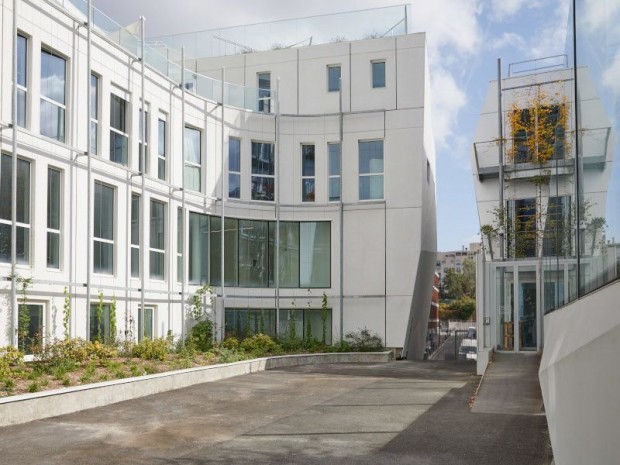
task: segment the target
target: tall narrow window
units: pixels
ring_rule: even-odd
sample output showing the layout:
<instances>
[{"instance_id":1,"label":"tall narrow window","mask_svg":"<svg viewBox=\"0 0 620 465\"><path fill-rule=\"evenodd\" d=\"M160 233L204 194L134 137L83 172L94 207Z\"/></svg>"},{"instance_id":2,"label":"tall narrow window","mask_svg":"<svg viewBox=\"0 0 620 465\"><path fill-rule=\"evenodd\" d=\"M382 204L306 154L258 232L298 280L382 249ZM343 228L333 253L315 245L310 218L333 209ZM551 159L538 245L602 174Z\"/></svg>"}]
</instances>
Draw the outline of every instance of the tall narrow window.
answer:
<instances>
[{"instance_id":1,"label":"tall narrow window","mask_svg":"<svg viewBox=\"0 0 620 465\"><path fill-rule=\"evenodd\" d=\"M531 198L509 201L509 214L512 219L513 234L508 233L509 246L509 252L514 258L533 257L537 256L537 212L536 199Z\"/></svg>"},{"instance_id":2,"label":"tall narrow window","mask_svg":"<svg viewBox=\"0 0 620 465\"><path fill-rule=\"evenodd\" d=\"M99 308L99 304L91 304L90 313L90 340L92 341L107 342L114 339L111 334L111 305L106 303Z\"/></svg>"},{"instance_id":3,"label":"tall narrow window","mask_svg":"<svg viewBox=\"0 0 620 465\"><path fill-rule=\"evenodd\" d=\"M240 182L241 174L240 139L230 138L229 141L229 184L228 188L229 192L229 198L240 198L241 180Z\"/></svg>"},{"instance_id":4,"label":"tall narrow window","mask_svg":"<svg viewBox=\"0 0 620 465\"><path fill-rule=\"evenodd\" d=\"M274 195L275 187L275 169L274 144L261 142L252 142L252 200L258 200L273 201L275 197Z\"/></svg>"},{"instance_id":5,"label":"tall narrow window","mask_svg":"<svg viewBox=\"0 0 620 465\"><path fill-rule=\"evenodd\" d=\"M207 215L191 212L189 214L189 242L188 246L189 268L189 282L193 284L201 284L208 283L209 251L209 218Z\"/></svg>"},{"instance_id":6,"label":"tall narrow window","mask_svg":"<svg viewBox=\"0 0 620 465\"><path fill-rule=\"evenodd\" d=\"M315 202L315 146L312 144L304 144L301 146L302 158L302 202Z\"/></svg>"},{"instance_id":7,"label":"tall narrow window","mask_svg":"<svg viewBox=\"0 0 620 465\"><path fill-rule=\"evenodd\" d=\"M43 324L43 305L39 304L19 304L18 335L18 349L27 354L32 354L34 346L41 343Z\"/></svg>"},{"instance_id":8,"label":"tall narrow window","mask_svg":"<svg viewBox=\"0 0 620 465\"><path fill-rule=\"evenodd\" d=\"M41 52L41 96L40 119L40 131L42 135L64 142L65 138L66 84L66 60L47 50L43 49Z\"/></svg>"},{"instance_id":9,"label":"tall narrow window","mask_svg":"<svg viewBox=\"0 0 620 465\"><path fill-rule=\"evenodd\" d=\"M157 175L158 179L166 181L166 120L162 115L158 120L158 168Z\"/></svg>"},{"instance_id":10,"label":"tall narrow window","mask_svg":"<svg viewBox=\"0 0 620 465\"><path fill-rule=\"evenodd\" d=\"M182 283L183 279L183 245L184 231L183 216L183 212L182 208L178 208L177 211L177 275L177 281Z\"/></svg>"},{"instance_id":11,"label":"tall narrow window","mask_svg":"<svg viewBox=\"0 0 620 465\"><path fill-rule=\"evenodd\" d=\"M328 88L328 92L336 92L340 91L341 65L328 65L327 68Z\"/></svg>"},{"instance_id":12,"label":"tall narrow window","mask_svg":"<svg viewBox=\"0 0 620 465\"><path fill-rule=\"evenodd\" d=\"M372 84L373 88L383 88L386 86L385 71L385 61L371 61L372 67Z\"/></svg>"},{"instance_id":13,"label":"tall narrow window","mask_svg":"<svg viewBox=\"0 0 620 465\"><path fill-rule=\"evenodd\" d=\"M328 143L329 167L329 201L339 201L341 197L341 143Z\"/></svg>"},{"instance_id":14,"label":"tall narrow window","mask_svg":"<svg viewBox=\"0 0 620 465\"><path fill-rule=\"evenodd\" d=\"M17 38L17 119L16 124L21 127L26 127L26 122L28 75L28 39L22 35L18 35Z\"/></svg>"},{"instance_id":15,"label":"tall narrow window","mask_svg":"<svg viewBox=\"0 0 620 465\"><path fill-rule=\"evenodd\" d=\"M148 170L149 164L148 162L149 156L148 142L149 138L149 114L148 110L145 110L146 117L144 122L142 108L139 111L139 150L138 154L139 166L139 172L146 172L148 175ZM142 152L144 146L144 153ZM145 164L146 170L144 167Z\"/></svg>"},{"instance_id":16,"label":"tall narrow window","mask_svg":"<svg viewBox=\"0 0 620 465\"><path fill-rule=\"evenodd\" d=\"M268 221L239 220L239 250L238 254L239 264L239 286L246 287L268 287Z\"/></svg>"},{"instance_id":17,"label":"tall narrow window","mask_svg":"<svg viewBox=\"0 0 620 465\"><path fill-rule=\"evenodd\" d=\"M300 225L300 244L299 248L300 252L300 287L304 288L319 287L325 288L330 286L331 248L331 226L329 222L302 222Z\"/></svg>"},{"instance_id":18,"label":"tall narrow window","mask_svg":"<svg viewBox=\"0 0 620 465\"><path fill-rule=\"evenodd\" d=\"M155 200L151 200L150 231L150 277L163 280L164 278L165 250L165 204Z\"/></svg>"},{"instance_id":19,"label":"tall narrow window","mask_svg":"<svg viewBox=\"0 0 620 465\"><path fill-rule=\"evenodd\" d=\"M126 113L127 109L127 102L122 98L115 94L111 94L110 127L110 160L116 163L127 166L128 160L128 133Z\"/></svg>"},{"instance_id":20,"label":"tall narrow window","mask_svg":"<svg viewBox=\"0 0 620 465\"><path fill-rule=\"evenodd\" d=\"M91 73L90 84L90 150L91 154L98 154L98 134L99 124L98 126L99 118L99 77Z\"/></svg>"},{"instance_id":21,"label":"tall narrow window","mask_svg":"<svg viewBox=\"0 0 620 465\"><path fill-rule=\"evenodd\" d=\"M28 264L29 260L30 234L31 227L30 222L30 162L18 158L17 163L17 202L16 217L17 221L16 228L16 255L17 263ZM11 235L12 213L11 205L12 175L12 155L2 154L0 160L0 262L11 262Z\"/></svg>"},{"instance_id":22,"label":"tall narrow window","mask_svg":"<svg viewBox=\"0 0 620 465\"><path fill-rule=\"evenodd\" d=\"M271 72L262 72L257 74L258 86L258 111L263 112L269 113L271 110Z\"/></svg>"},{"instance_id":23,"label":"tall narrow window","mask_svg":"<svg viewBox=\"0 0 620 465\"><path fill-rule=\"evenodd\" d=\"M48 187L47 210L47 266L51 268L60 269L60 223L61 213L60 209L61 201L61 173L58 169L48 168Z\"/></svg>"},{"instance_id":24,"label":"tall narrow window","mask_svg":"<svg viewBox=\"0 0 620 465\"><path fill-rule=\"evenodd\" d=\"M154 339L154 308L150 307L145 307L143 312L141 311L138 312L138 326L142 328L142 339L146 338L150 339Z\"/></svg>"},{"instance_id":25,"label":"tall narrow window","mask_svg":"<svg viewBox=\"0 0 620 465\"><path fill-rule=\"evenodd\" d=\"M95 190L94 201L94 211L93 252L94 256L93 263L93 269L95 273L113 274L114 270L114 231L115 227L114 220L114 188L95 181L94 190Z\"/></svg>"},{"instance_id":26,"label":"tall narrow window","mask_svg":"<svg viewBox=\"0 0 620 465\"><path fill-rule=\"evenodd\" d=\"M383 175L384 163L383 140L376 141L359 141L359 200L370 200L383 199L384 195L384 180Z\"/></svg>"},{"instance_id":27,"label":"tall narrow window","mask_svg":"<svg viewBox=\"0 0 620 465\"><path fill-rule=\"evenodd\" d=\"M184 167L185 173L185 188L195 191L201 192L201 162L201 131L190 127L186 126L184 131L185 143L185 152L184 157L185 163Z\"/></svg>"},{"instance_id":28,"label":"tall narrow window","mask_svg":"<svg viewBox=\"0 0 620 465\"><path fill-rule=\"evenodd\" d=\"M138 194L132 193L131 200L131 265L131 277L138 278L140 275L140 197Z\"/></svg>"}]
</instances>

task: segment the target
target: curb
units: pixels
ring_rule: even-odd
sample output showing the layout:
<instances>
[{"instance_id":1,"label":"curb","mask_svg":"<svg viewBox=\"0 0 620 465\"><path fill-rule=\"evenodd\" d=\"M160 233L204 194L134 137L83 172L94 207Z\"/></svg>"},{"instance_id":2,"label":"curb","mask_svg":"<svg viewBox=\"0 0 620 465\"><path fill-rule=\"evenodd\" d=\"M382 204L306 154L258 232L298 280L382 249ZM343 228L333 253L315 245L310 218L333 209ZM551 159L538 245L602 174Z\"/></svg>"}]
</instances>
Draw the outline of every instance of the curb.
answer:
<instances>
[{"instance_id":1,"label":"curb","mask_svg":"<svg viewBox=\"0 0 620 465\"><path fill-rule=\"evenodd\" d=\"M267 370L304 365L339 363L384 363L393 359L390 351L384 352L307 354L267 357L225 364L211 365L130 378L13 396L0 399L0 427L25 423L32 421L80 411L177 389Z\"/></svg>"}]
</instances>

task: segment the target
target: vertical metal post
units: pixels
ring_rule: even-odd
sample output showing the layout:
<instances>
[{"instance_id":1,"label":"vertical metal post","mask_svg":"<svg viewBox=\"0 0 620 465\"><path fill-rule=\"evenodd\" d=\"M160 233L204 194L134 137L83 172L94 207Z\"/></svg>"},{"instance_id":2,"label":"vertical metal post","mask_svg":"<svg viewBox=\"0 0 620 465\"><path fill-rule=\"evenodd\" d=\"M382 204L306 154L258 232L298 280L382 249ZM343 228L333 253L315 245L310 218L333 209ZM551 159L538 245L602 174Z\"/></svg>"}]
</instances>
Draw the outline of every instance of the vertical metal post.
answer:
<instances>
[{"instance_id":1,"label":"vertical metal post","mask_svg":"<svg viewBox=\"0 0 620 465\"><path fill-rule=\"evenodd\" d=\"M93 246L92 242L93 230L93 211L92 207L93 203L92 193L93 189L92 180L92 168L90 144L92 134L90 120L90 108L91 92L90 79L92 64L92 55L91 51L92 45L92 29L93 13L92 0L88 0L87 41L87 61L88 73L87 100L86 104L88 111L85 121L87 126L87 254L86 277L86 319L85 323L86 327L86 339L90 339L90 317L91 295L91 284L92 262Z\"/></svg>"},{"instance_id":2,"label":"vertical metal post","mask_svg":"<svg viewBox=\"0 0 620 465\"><path fill-rule=\"evenodd\" d=\"M499 151L498 155L499 171L499 206L500 212L504 211L504 164L503 160L504 148L503 120L502 97L502 79L501 58L497 58L497 87L498 109L498 143ZM501 215L502 222L499 239L500 243L500 259L504 261L505 257L504 242L506 230L505 219L506 221L505 215Z\"/></svg>"},{"instance_id":3,"label":"vertical metal post","mask_svg":"<svg viewBox=\"0 0 620 465\"><path fill-rule=\"evenodd\" d=\"M343 327L344 323L344 299L343 295L344 289L344 252L343 248L344 244L344 235L343 188L343 147L343 126L342 75L339 79L339 144L340 148L339 161L340 185L339 206L339 304L340 310L339 315L340 319L339 323L340 341L342 341L344 336L344 331Z\"/></svg>"},{"instance_id":4,"label":"vertical metal post","mask_svg":"<svg viewBox=\"0 0 620 465\"><path fill-rule=\"evenodd\" d=\"M224 164L225 159L224 128L225 109L224 94L225 72L225 68L222 66L221 75L221 174L222 172L221 181L221 255L221 307L222 323L224 323L225 309L225 226L225 200L226 170ZM215 312L215 304L212 312L214 312L213 319L214 323L217 323ZM222 339L224 327L222 325L221 332Z\"/></svg>"},{"instance_id":5,"label":"vertical metal post","mask_svg":"<svg viewBox=\"0 0 620 465\"><path fill-rule=\"evenodd\" d=\"M275 133L276 151L275 155L276 165L276 186L275 190L276 196L276 209L275 213L276 217L275 257L276 305L276 335L278 334L280 325L280 165L279 161L280 145L280 139L279 135L280 125L280 106L279 102L280 88L280 79L278 76L276 86L276 94L275 105L276 109L275 120Z\"/></svg>"},{"instance_id":6,"label":"vertical metal post","mask_svg":"<svg viewBox=\"0 0 620 465\"><path fill-rule=\"evenodd\" d=\"M140 256L141 301L139 310L138 325L138 339L142 340L144 336L145 292L146 262L146 255L145 250L148 250L146 235L146 221L147 217L146 213L145 182L147 165L146 167L146 139L147 135L146 130L146 123L145 80L145 17L140 15L141 31L141 108L142 114L141 121L142 141L139 154L142 168L141 173L141 197L140 199L141 207L140 211L141 223L140 233L141 237L141 246L139 250Z\"/></svg>"},{"instance_id":7,"label":"vertical metal post","mask_svg":"<svg viewBox=\"0 0 620 465\"><path fill-rule=\"evenodd\" d=\"M19 311L17 302L16 249L16 222L17 218L16 214L17 202L17 136L18 132L17 127L17 100L18 96L17 79L17 0L13 0L13 45L12 76L13 80L12 97L12 127L13 131L12 148L11 193L11 297L12 319L12 341L14 346L18 347L18 323L19 319L18 314Z\"/></svg>"},{"instance_id":8,"label":"vertical metal post","mask_svg":"<svg viewBox=\"0 0 620 465\"><path fill-rule=\"evenodd\" d=\"M186 224L186 206L185 183L185 96L185 47L181 48L181 93L182 97L181 108L181 114L182 122L181 126L182 158L181 168L182 172L182 186L181 190L182 196L182 251L181 302L181 338L184 342L185 336L185 293L187 246L185 238L187 237Z\"/></svg>"},{"instance_id":9,"label":"vertical metal post","mask_svg":"<svg viewBox=\"0 0 620 465\"><path fill-rule=\"evenodd\" d=\"M407 34L409 33L408 22L408 6L406 3L404 6L405 12L405 16L404 20L405 24L405 34Z\"/></svg>"},{"instance_id":10,"label":"vertical metal post","mask_svg":"<svg viewBox=\"0 0 620 465\"><path fill-rule=\"evenodd\" d=\"M572 17L573 53L574 101L575 145L575 155L574 159L575 167L575 216L576 220L575 243L577 274L577 298L583 295L582 283L581 260L581 219L580 208L582 203L581 198L582 191L580 183L581 183L579 144L579 102L577 56L577 11L576 13L577 4L576 0L572 0L572 7L573 13Z\"/></svg>"}]
</instances>

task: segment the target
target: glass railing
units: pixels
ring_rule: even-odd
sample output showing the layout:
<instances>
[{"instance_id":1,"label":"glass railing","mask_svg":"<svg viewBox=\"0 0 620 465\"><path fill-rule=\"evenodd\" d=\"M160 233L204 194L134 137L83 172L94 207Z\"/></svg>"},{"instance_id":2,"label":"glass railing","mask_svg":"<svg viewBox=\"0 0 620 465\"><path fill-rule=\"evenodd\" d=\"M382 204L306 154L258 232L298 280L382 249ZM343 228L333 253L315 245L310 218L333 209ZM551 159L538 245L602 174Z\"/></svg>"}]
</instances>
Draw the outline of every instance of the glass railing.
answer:
<instances>
[{"instance_id":1,"label":"glass railing","mask_svg":"<svg viewBox=\"0 0 620 465\"><path fill-rule=\"evenodd\" d=\"M175 83L180 83L184 75L186 90L212 101L219 102L223 100L226 105L256 111L271 112L274 104L276 91L261 89L259 99L259 89L226 83L222 94L222 81L185 69L183 73L180 63L180 52L168 46L155 46L145 43L145 64L168 78ZM140 28L139 23L123 27L96 8L93 8L93 28L95 32L103 36L134 56L141 57L141 51ZM86 20L88 7L86 0L47 0L62 7L72 14Z\"/></svg>"}]
</instances>

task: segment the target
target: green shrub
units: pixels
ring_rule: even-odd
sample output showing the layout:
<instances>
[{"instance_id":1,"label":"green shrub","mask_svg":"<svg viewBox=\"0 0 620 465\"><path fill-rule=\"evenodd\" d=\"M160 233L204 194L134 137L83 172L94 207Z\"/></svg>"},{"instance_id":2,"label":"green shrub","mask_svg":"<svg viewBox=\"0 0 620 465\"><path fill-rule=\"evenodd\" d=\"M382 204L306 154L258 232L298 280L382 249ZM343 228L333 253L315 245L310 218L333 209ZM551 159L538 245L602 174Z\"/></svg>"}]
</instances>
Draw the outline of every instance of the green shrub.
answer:
<instances>
[{"instance_id":1,"label":"green shrub","mask_svg":"<svg viewBox=\"0 0 620 465\"><path fill-rule=\"evenodd\" d=\"M381 337L377 333L372 334L366 327L358 332L350 332L345 335L345 343L350 344L351 351L364 352L380 351L384 349Z\"/></svg>"},{"instance_id":2,"label":"green shrub","mask_svg":"<svg viewBox=\"0 0 620 465\"><path fill-rule=\"evenodd\" d=\"M94 360L103 360L111 358L114 358L118 356L118 351L115 347L104 344L98 341L86 343L86 349L89 359Z\"/></svg>"},{"instance_id":3,"label":"green shrub","mask_svg":"<svg viewBox=\"0 0 620 465\"><path fill-rule=\"evenodd\" d=\"M197 322L191 329L187 339L186 344L201 352L206 352L213 348L213 323L208 319Z\"/></svg>"},{"instance_id":4,"label":"green shrub","mask_svg":"<svg viewBox=\"0 0 620 465\"><path fill-rule=\"evenodd\" d=\"M21 365L23 361L24 354L16 348L12 346L4 346L0 348L0 376L6 376L10 371L10 367L15 366Z\"/></svg>"},{"instance_id":5,"label":"green shrub","mask_svg":"<svg viewBox=\"0 0 620 465\"><path fill-rule=\"evenodd\" d=\"M89 354L88 347L91 343L82 339L75 338L77 339L58 340L45 345L41 349L36 355L37 360L50 364L58 364L63 362L70 361L77 363L81 363L85 361L89 358Z\"/></svg>"},{"instance_id":6,"label":"green shrub","mask_svg":"<svg viewBox=\"0 0 620 465\"><path fill-rule=\"evenodd\" d=\"M232 350L221 347L221 348L215 350L215 353L218 357L220 363L231 363L239 361L245 360L249 357L243 352Z\"/></svg>"},{"instance_id":7,"label":"green shrub","mask_svg":"<svg viewBox=\"0 0 620 465\"><path fill-rule=\"evenodd\" d=\"M37 392L41 389L40 388L39 384L35 381L31 382L28 387L28 392L32 393Z\"/></svg>"},{"instance_id":8,"label":"green shrub","mask_svg":"<svg viewBox=\"0 0 620 465\"><path fill-rule=\"evenodd\" d=\"M239 340L235 337L234 336L230 336L225 339L221 342L220 347L231 350L238 350L240 346Z\"/></svg>"},{"instance_id":9,"label":"green shrub","mask_svg":"<svg viewBox=\"0 0 620 465\"><path fill-rule=\"evenodd\" d=\"M256 334L256 335L249 337L245 339L241 342L241 348L250 353L257 356L261 356L267 353L271 353L278 352L281 348L272 338L267 335L263 334Z\"/></svg>"},{"instance_id":10,"label":"green shrub","mask_svg":"<svg viewBox=\"0 0 620 465\"><path fill-rule=\"evenodd\" d=\"M139 358L147 360L157 360L164 361L168 352L170 351L169 340L162 338L157 338L152 340L148 338L146 338L132 347L132 355Z\"/></svg>"},{"instance_id":11,"label":"green shrub","mask_svg":"<svg viewBox=\"0 0 620 465\"><path fill-rule=\"evenodd\" d=\"M4 385L4 389L8 392L9 392L14 388L15 388L16 383L15 382L12 378L7 378L3 380Z\"/></svg>"}]
</instances>

